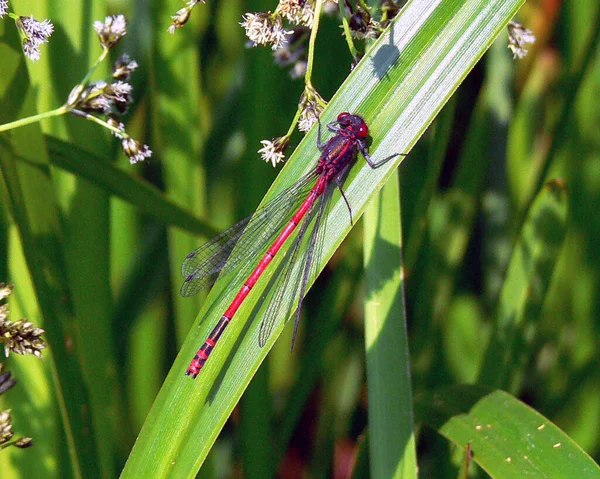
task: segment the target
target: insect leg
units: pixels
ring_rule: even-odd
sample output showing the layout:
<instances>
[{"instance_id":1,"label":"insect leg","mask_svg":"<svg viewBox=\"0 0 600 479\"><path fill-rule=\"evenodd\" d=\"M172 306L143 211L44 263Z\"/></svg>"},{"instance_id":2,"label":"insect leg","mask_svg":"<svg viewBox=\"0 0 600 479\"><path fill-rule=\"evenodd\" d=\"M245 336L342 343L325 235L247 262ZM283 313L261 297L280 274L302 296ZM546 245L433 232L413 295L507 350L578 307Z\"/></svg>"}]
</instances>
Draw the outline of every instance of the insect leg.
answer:
<instances>
[{"instance_id":1,"label":"insect leg","mask_svg":"<svg viewBox=\"0 0 600 479\"><path fill-rule=\"evenodd\" d=\"M367 163L368 163L371 168L377 168L392 159L399 156L407 156L403 153L396 153L389 156L383 159L378 161L374 161L369 154L367 147L364 140L358 141L358 146Z\"/></svg>"},{"instance_id":2,"label":"insect leg","mask_svg":"<svg viewBox=\"0 0 600 479\"><path fill-rule=\"evenodd\" d=\"M347 168L345 168L342 172L342 173L336 176L335 179L336 184L347 206L349 212L351 225L353 225L353 223L352 210L349 202L342 188L341 180L343 176L343 174Z\"/></svg>"}]
</instances>

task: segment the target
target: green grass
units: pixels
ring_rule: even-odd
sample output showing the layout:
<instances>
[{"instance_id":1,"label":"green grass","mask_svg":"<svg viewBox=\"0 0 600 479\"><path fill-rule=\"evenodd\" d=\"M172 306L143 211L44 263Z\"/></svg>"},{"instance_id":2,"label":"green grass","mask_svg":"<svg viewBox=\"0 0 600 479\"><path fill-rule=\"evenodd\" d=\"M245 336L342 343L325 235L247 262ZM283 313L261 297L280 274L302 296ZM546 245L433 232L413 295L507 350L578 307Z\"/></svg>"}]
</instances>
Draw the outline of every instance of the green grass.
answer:
<instances>
[{"instance_id":1,"label":"green grass","mask_svg":"<svg viewBox=\"0 0 600 479\"><path fill-rule=\"evenodd\" d=\"M260 142L286 133L303 86L274 65L268 48L245 49L240 17L245 11L274 10L275 3L207 2L194 8L190 23L170 36L168 17L184 5L179 1L81 5L66 9L58 1L34 6L20 0L10 3L16 13L52 19L57 29L36 65L24 59L12 20L0 19L0 124L60 106L100 51L92 23L108 13L126 13L129 31L118 46L141 64L133 78L135 103L127 120L127 130L155 150L151 160L131 167L112 138L81 118L61 117L0 134L2 281L15 283L10 319L24 316L45 328L49 348L43 361L11 356L7 365L20 382L0 398L3 408L12 408L15 433L33 436L35 447L0 454L2 477L29 477L44 470L44 477L195 477L201 467L203 477L286 477L299 468L311 477L332 477L334 469L353 469L353 477L417 477L445 477L464 475L466 447L472 451L470 477L522 477L599 477L598 364L600 254L597 216L600 142L597 111L599 7L567 0L556 13L528 3L518 18L539 36L528 57L517 62L510 57L504 27L524 3L520 0L423 0L408 2L391 26L349 74L351 62L335 18L323 16L316 45L313 85L330 102L321 119L324 124L345 110L362 114L370 125L372 158L411 152L372 171L360 157L343 184L355 218L352 228L344 201L336 191L324 225L326 233L304 307L298 341L290 355L291 326L281 318L264 349L257 346L257 335L263 312L276 292L270 280L278 264L256 285L195 382L183 374L191 358L244 280L236 275L221 278L209 293L182 299L180 263L189 251L247 214L315 166L316 130L293 136L286 163L279 175L257 157Z\"/></svg>"}]
</instances>

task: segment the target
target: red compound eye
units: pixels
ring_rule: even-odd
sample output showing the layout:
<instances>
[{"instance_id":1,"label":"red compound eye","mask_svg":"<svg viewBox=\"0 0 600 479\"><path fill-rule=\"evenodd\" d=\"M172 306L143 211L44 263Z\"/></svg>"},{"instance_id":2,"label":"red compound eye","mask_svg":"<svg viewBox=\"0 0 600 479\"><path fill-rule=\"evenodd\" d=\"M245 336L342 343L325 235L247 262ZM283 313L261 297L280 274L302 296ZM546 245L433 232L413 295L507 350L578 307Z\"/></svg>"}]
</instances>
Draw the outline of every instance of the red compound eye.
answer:
<instances>
[{"instance_id":1,"label":"red compound eye","mask_svg":"<svg viewBox=\"0 0 600 479\"><path fill-rule=\"evenodd\" d=\"M358 127L357 136L361 137L359 138L364 138L368 135L369 131L367 126L363 121Z\"/></svg>"},{"instance_id":2,"label":"red compound eye","mask_svg":"<svg viewBox=\"0 0 600 479\"><path fill-rule=\"evenodd\" d=\"M343 122L346 117L350 115L348 112L343 112L338 115L337 120L339 122Z\"/></svg>"}]
</instances>

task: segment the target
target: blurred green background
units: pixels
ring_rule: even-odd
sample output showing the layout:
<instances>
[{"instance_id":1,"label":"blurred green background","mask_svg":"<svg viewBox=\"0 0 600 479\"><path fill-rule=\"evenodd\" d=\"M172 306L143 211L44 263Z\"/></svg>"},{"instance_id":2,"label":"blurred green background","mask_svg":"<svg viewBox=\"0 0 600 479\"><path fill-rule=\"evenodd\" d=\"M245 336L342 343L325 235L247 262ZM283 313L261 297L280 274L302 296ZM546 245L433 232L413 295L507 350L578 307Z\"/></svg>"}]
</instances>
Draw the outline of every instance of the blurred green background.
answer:
<instances>
[{"instance_id":1,"label":"blurred green background","mask_svg":"<svg viewBox=\"0 0 600 479\"><path fill-rule=\"evenodd\" d=\"M11 1L12 12L54 20L55 33L36 64L22 60L12 21L0 20L0 58L7 58L0 84L0 123L59 107L101 51L91 24L107 14L125 13L130 28L112 56L125 51L141 65L132 79L136 101L127 118L127 130L155 151L151 160L131 167L112 137L80 118L64 117L43 122L42 131L18 130L2 135L0 155L30 158L27 172L12 172L3 161L2 204L0 223L0 280L16 285L10 301L11 319L26 318L47 329L51 352L42 360L10 356L6 365L20 383L0 398L3 408L12 408L15 433L34 437L33 449L3 451L0 458L1 477L114 477L122 470L156 395L206 296L180 298L180 264L185 255L212 235L253 212L278 172L259 159L260 142L286 133L304 85L274 64L269 47L246 48L241 14L275 9L269 1L209 1L194 8L190 22L173 35L167 34L170 16L184 5L178 1L32 2ZM538 37L525 59L513 60L503 31L399 168L406 303L413 392L417 401L444 386L467 383L504 389L555 423L597 462L600 457L600 295L600 218L600 109L595 104L600 92L600 4L571 0L527 1L517 18ZM286 328L223 429L202 470L202 477L351 477L368 477L367 400L363 323L364 287L362 222L358 222L306 297L299 341L290 355L291 326ZM332 97L349 73L351 60L335 17L323 16L317 45L313 83L325 100ZM436 433L416 407L417 453L420 477L456 477L464 463L463 450ZM162 189L171 209L127 185L125 180L86 164L91 157ZM16 226L27 216L36 241ZM11 189L12 174L21 174L21 192ZM487 477L473 465L471 477ZM73 419L72 430L65 426L65 415ZM302 137L295 133L289 153ZM58 389L57 378L71 378Z\"/></svg>"}]
</instances>

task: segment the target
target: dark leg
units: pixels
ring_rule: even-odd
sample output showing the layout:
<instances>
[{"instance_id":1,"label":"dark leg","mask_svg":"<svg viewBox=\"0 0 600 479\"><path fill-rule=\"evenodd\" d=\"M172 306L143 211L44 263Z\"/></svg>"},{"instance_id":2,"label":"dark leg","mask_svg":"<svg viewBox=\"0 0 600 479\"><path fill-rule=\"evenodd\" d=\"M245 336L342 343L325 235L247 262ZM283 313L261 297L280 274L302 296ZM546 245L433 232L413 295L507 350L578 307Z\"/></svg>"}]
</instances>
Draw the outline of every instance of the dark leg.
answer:
<instances>
[{"instance_id":1,"label":"dark leg","mask_svg":"<svg viewBox=\"0 0 600 479\"><path fill-rule=\"evenodd\" d=\"M318 133L317 146L320 151L322 151L325 147L327 142L322 142L321 135L321 124L320 119L321 118L317 117L318 123ZM326 125L328 130L334 133L338 133L341 129L337 126L338 122L336 121L329 123Z\"/></svg>"},{"instance_id":2,"label":"dark leg","mask_svg":"<svg viewBox=\"0 0 600 479\"><path fill-rule=\"evenodd\" d=\"M321 118L317 117L318 125L318 133L317 146L320 151L323 151L326 145L326 142L322 142L322 138L321 134L322 130L320 119ZM331 124L328 124L327 127L329 130Z\"/></svg>"},{"instance_id":3,"label":"dark leg","mask_svg":"<svg viewBox=\"0 0 600 479\"><path fill-rule=\"evenodd\" d=\"M353 224L353 220L351 207L348 201L342 188L341 182L340 178L336 176L335 180L338 188L348 208L349 213L350 217L350 222L352 226Z\"/></svg>"},{"instance_id":4,"label":"dark leg","mask_svg":"<svg viewBox=\"0 0 600 479\"><path fill-rule=\"evenodd\" d=\"M396 153L376 162L371 158L366 147L365 143L361 141L358 145L361 152L367 162L371 168L377 168L392 159L399 156L406 156L406 154L400 153Z\"/></svg>"},{"instance_id":5,"label":"dark leg","mask_svg":"<svg viewBox=\"0 0 600 479\"><path fill-rule=\"evenodd\" d=\"M340 128L336 125L339 123L335 122L332 122L328 124L327 125L328 130L329 130L334 133L338 133L340 130Z\"/></svg>"},{"instance_id":6,"label":"dark leg","mask_svg":"<svg viewBox=\"0 0 600 479\"><path fill-rule=\"evenodd\" d=\"M350 222L352 226L353 224L353 220L351 207L348 201L342 188L342 180L348 169L349 165L348 165L342 169L335 177L335 181L338 188L348 208L349 213L350 217Z\"/></svg>"},{"instance_id":7,"label":"dark leg","mask_svg":"<svg viewBox=\"0 0 600 479\"><path fill-rule=\"evenodd\" d=\"M323 150L325 146L325 143L322 142L321 129L321 122L319 117L317 117L318 125L318 131L317 146L320 151L324 151Z\"/></svg>"}]
</instances>

